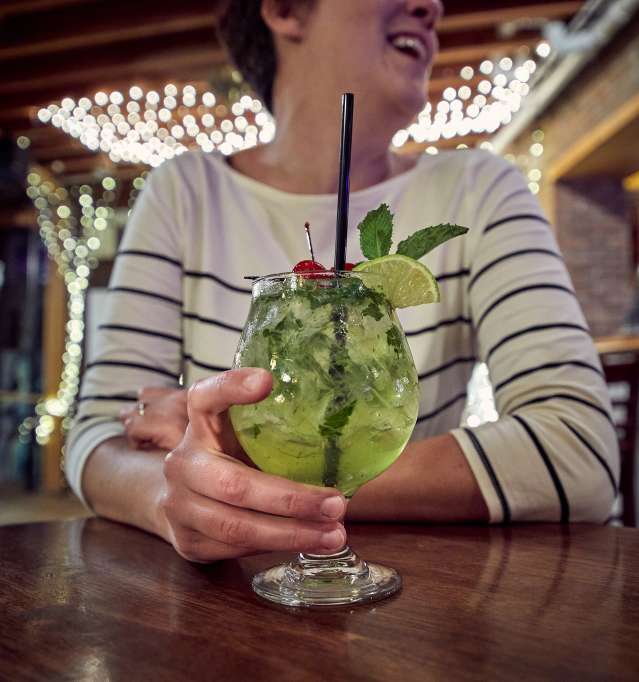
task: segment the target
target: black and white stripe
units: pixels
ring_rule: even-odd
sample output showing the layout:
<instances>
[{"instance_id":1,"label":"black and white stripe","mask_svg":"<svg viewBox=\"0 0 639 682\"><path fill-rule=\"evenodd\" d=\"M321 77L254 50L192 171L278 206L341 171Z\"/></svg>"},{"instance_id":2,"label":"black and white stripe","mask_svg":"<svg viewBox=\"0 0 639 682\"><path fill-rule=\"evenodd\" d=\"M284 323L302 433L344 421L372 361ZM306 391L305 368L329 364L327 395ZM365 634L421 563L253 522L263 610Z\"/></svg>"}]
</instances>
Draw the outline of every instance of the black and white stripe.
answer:
<instances>
[{"instance_id":1,"label":"black and white stripe","mask_svg":"<svg viewBox=\"0 0 639 682\"><path fill-rule=\"evenodd\" d=\"M522 416L514 414L513 417L523 428L533 443L539 455L542 459L556 491L560 506L560 519L561 523L568 523L570 520L570 507L563 484L552 461L534 430Z\"/></svg>"}]
</instances>

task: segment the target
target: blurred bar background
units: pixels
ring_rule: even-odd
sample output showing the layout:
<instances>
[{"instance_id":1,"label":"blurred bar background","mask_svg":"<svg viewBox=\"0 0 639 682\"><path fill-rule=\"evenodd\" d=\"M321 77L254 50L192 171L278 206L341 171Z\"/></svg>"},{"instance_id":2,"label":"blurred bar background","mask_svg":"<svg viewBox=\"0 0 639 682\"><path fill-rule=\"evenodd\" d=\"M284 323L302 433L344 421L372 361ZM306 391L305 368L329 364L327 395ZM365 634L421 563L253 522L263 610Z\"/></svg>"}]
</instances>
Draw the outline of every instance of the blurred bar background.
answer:
<instances>
[{"instance_id":1,"label":"blurred bar background","mask_svg":"<svg viewBox=\"0 0 639 682\"><path fill-rule=\"evenodd\" d=\"M70 422L87 344L91 344L95 315L129 211L152 168L192 147L223 154L272 139L276 124L229 63L216 40L214 27L225 4L211 0L183 0L179 3L156 0L5 0L0 6L0 286L0 524L81 514L78 503L66 493L60 465L64 433ZM636 526L637 405L639 376L639 0L493 0L447 0L439 32L441 47L430 83L429 104L408 129L398 131L392 141L398 151L436 154L445 149L482 148L503 156L519 167L552 221L582 306L598 344L611 389L623 458L622 493L615 520ZM471 426L497 418L485 365L476 367L464 420Z\"/></svg>"}]
</instances>

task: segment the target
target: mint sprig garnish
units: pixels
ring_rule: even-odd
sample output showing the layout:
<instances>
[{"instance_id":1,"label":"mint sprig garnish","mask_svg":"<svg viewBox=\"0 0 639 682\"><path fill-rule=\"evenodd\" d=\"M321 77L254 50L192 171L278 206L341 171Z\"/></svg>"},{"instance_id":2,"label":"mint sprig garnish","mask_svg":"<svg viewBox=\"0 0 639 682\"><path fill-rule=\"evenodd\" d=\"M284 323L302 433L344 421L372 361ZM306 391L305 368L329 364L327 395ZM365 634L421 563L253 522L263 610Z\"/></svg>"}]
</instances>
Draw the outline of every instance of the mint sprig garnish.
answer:
<instances>
[{"instance_id":1,"label":"mint sprig garnish","mask_svg":"<svg viewBox=\"0 0 639 682\"><path fill-rule=\"evenodd\" d=\"M389 254L392 242L393 222L393 215L386 203L382 203L378 208L369 212L357 227L360 232L360 245L363 254L369 261ZM418 260L435 248L450 239L468 233L468 228L453 224L445 223L421 229L399 243L396 253Z\"/></svg>"},{"instance_id":2,"label":"mint sprig garnish","mask_svg":"<svg viewBox=\"0 0 639 682\"><path fill-rule=\"evenodd\" d=\"M360 234L360 244L362 252L366 258L371 260L389 254L392 242L393 216L387 204L383 203L378 208L369 212L361 222L358 227Z\"/></svg>"},{"instance_id":3,"label":"mint sprig garnish","mask_svg":"<svg viewBox=\"0 0 639 682\"><path fill-rule=\"evenodd\" d=\"M468 228L453 224L446 223L421 229L398 244L397 253L418 260L428 253L436 247L454 237L463 235L468 232Z\"/></svg>"}]
</instances>

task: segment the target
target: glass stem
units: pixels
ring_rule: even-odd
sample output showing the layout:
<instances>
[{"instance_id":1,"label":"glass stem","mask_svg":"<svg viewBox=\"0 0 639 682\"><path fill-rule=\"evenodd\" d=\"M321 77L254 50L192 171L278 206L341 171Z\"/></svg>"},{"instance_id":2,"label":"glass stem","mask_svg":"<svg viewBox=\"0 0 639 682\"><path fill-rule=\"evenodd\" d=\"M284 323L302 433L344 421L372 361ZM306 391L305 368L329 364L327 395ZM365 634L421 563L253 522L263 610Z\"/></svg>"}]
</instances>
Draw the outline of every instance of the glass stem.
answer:
<instances>
[{"instance_id":1,"label":"glass stem","mask_svg":"<svg viewBox=\"0 0 639 682\"><path fill-rule=\"evenodd\" d=\"M327 555L308 553L299 553L298 558L289 564L289 568L298 578L324 581L332 581L336 579L345 579L349 581L365 579L369 573L368 565L353 552L347 544L338 552Z\"/></svg>"},{"instance_id":2,"label":"glass stem","mask_svg":"<svg viewBox=\"0 0 639 682\"><path fill-rule=\"evenodd\" d=\"M332 554L324 554L302 553L299 554L300 561L314 561L319 560L323 561L328 560L340 560L354 554L348 545L345 545L344 548L337 552Z\"/></svg>"}]
</instances>

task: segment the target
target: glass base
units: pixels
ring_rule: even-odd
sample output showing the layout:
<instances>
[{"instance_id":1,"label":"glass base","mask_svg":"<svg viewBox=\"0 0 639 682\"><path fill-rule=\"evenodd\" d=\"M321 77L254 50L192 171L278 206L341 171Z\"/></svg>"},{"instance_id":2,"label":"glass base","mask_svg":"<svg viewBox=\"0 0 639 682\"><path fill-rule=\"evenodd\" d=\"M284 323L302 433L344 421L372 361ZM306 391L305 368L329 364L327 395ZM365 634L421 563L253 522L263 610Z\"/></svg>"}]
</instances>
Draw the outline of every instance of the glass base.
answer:
<instances>
[{"instance_id":1,"label":"glass base","mask_svg":"<svg viewBox=\"0 0 639 682\"><path fill-rule=\"evenodd\" d=\"M255 575L252 582L254 591L261 597L270 601L287 606L303 606L308 607L337 606L376 601L390 596L401 588L401 577L394 569L376 564L368 564L353 553L348 546L341 551L331 555L300 554L295 560L288 564L277 565Z\"/></svg>"}]
</instances>

